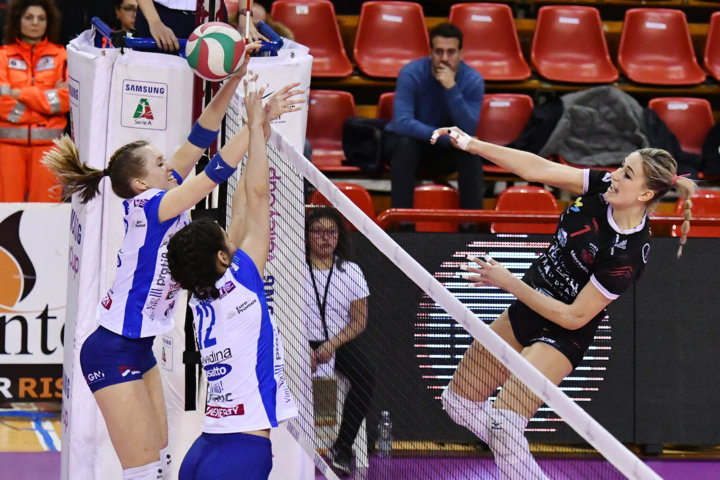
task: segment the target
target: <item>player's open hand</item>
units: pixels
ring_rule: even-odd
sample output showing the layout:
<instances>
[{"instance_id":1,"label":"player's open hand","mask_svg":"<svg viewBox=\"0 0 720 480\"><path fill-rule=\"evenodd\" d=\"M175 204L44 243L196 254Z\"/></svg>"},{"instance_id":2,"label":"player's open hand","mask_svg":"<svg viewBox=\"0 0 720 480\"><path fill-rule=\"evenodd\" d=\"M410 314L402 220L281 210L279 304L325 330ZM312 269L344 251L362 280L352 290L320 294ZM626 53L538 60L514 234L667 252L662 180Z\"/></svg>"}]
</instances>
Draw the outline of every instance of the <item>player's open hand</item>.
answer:
<instances>
[{"instance_id":1,"label":"player's open hand","mask_svg":"<svg viewBox=\"0 0 720 480\"><path fill-rule=\"evenodd\" d=\"M262 47L262 43L260 41L256 41L246 45L244 52L244 58L240 68L229 78L238 80L243 78L246 75L249 62L251 57L253 53L257 51Z\"/></svg>"},{"instance_id":2,"label":"player's open hand","mask_svg":"<svg viewBox=\"0 0 720 480\"><path fill-rule=\"evenodd\" d=\"M449 135L452 145L461 150L468 151L470 142L473 138L457 127L442 127L434 131L429 142L433 145L436 143L438 138L444 135Z\"/></svg>"},{"instance_id":3,"label":"player's open hand","mask_svg":"<svg viewBox=\"0 0 720 480\"><path fill-rule=\"evenodd\" d=\"M460 274L462 278L471 282L473 286L492 286L507 290L510 281L514 279L514 275L501 264L488 256L486 256L484 261L478 257L467 256L469 260L478 266L471 266L461 265L460 269L467 273Z\"/></svg>"},{"instance_id":4,"label":"player's open hand","mask_svg":"<svg viewBox=\"0 0 720 480\"><path fill-rule=\"evenodd\" d=\"M297 82L285 86L273 94L265 106L265 112L267 120L270 121L279 117L284 113L299 111L301 108L299 104L305 103L304 94L304 90L295 88L301 84Z\"/></svg>"}]
</instances>

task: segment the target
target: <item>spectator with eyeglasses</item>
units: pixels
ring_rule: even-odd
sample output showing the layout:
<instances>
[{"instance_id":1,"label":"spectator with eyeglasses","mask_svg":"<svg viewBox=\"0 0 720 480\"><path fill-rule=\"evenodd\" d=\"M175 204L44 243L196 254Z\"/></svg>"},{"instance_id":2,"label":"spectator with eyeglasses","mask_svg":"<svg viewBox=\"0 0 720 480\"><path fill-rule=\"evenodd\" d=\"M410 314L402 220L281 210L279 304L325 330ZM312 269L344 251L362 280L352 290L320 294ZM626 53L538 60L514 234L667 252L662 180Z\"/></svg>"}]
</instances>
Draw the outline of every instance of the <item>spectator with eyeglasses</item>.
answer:
<instances>
[{"instance_id":1,"label":"spectator with eyeglasses","mask_svg":"<svg viewBox=\"0 0 720 480\"><path fill-rule=\"evenodd\" d=\"M115 12L117 20L117 28L126 32L134 31L136 15L138 8L138 0L115 0Z\"/></svg>"},{"instance_id":2,"label":"spectator with eyeglasses","mask_svg":"<svg viewBox=\"0 0 720 480\"><path fill-rule=\"evenodd\" d=\"M336 209L329 207L317 207L306 215L306 263L303 274L304 293L303 298L305 320L312 350L311 365L314 373L320 364L334 364L335 371L343 375L351 383L343 407L342 418L337 439L328 453L334 467L342 474L351 474L352 447L361 425L367 414L375 383L375 372L363 350L356 344L356 339L365 329L367 324L369 291L363 272L357 264L349 260L349 246L343 218Z\"/></svg>"}]
</instances>

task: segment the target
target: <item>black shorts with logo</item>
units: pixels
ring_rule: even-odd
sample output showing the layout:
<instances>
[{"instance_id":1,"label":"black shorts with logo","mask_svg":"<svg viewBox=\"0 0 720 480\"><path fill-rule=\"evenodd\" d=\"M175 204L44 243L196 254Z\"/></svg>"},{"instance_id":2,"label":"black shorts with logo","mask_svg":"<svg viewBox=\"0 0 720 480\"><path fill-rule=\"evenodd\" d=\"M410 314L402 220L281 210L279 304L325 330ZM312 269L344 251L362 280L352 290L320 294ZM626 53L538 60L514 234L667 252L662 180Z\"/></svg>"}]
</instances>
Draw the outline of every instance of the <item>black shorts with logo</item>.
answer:
<instances>
[{"instance_id":1,"label":"black shorts with logo","mask_svg":"<svg viewBox=\"0 0 720 480\"><path fill-rule=\"evenodd\" d=\"M524 347L540 342L547 344L558 350L569 359L574 369L578 366L587 350L594 340L595 333L600 322L605 315L604 310L584 326L576 330L568 330L546 319L516 299L508 309L509 318L516 340Z\"/></svg>"}]
</instances>

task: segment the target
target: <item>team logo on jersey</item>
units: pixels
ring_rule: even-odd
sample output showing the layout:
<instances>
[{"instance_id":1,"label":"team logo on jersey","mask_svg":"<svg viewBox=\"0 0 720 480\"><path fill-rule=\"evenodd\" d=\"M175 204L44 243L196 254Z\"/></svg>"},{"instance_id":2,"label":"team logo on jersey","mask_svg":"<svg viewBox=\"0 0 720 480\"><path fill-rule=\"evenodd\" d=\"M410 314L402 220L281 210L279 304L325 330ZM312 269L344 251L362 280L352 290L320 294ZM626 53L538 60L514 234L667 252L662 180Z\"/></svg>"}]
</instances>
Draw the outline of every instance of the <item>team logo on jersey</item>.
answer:
<instances>
[{"instance_id":1,"label":"team logo on jersey","mask_svg":"<svg viewBox=\"0 0 720 480\"><path fill-rule=\"evenodd\" d=\"M141 374L140 370L135 367L129 366L119 366L118 369L122 377L134 376L139 375Z\"/></svg>"},{"instance_id":2,"label":"team logo on jersey","mask_svg":"<svg viewBox=\"0 0 720 480\"><path fill-rule=\"evenodd\" d=\"M565 246L567 242L567 232L564 228L559 228L557 234L558 242L559 242L561 246Z\"/></svg>"},{"instance_id":3,"label":"team logo on jersey","mask_svg":"<svg viewBox=\"0 0 720 480\"><path fill-rule=\"evenodd\" d=\"M219 290L219 298L221 299L227 295L229 293L235 289L235 284L231 281L227 281Z\"/></svg>"},{"instance_id":4,"label":"team logo on jersey","mask_svg":"<svg viewBox=\"0 0 720 480\"><path fill-rule=\"evenodd\" d=\"M101 304L106 310L110 310L112 303L112 296L111 298L109 291L102 300Z\"/></svg>"},{"instance_id":5,"label":"team logo on jersey","mask_svg":"<svg viewBox=\"0 0 720 480\"><path fill-rule=\"evenodd\" d=\"M207 375L208 381L216 381L224 377L231 372L232 366L228 364L223 364L219 363L212 365L208 365L204 367Z\"/></svg>"},{"instance_id":6,"label":"team logo on jersey","mask_svg":"<svg viewBox=\"0 0 720 480\"><path fill-rule=\"evenodd\" d=\"M623 249L623 250L627 248L627 239L625 239L615 244L613 248Z\"/></svg>"},{"instance_id":7,"label":"team logo on jersey","mask_svg":"<svg viewBox=\"0 0 720 480\"><path fill-rule=\"evenodd\" d=\"M90 385L95 383L105 378L105 375L103 371L93 371L95 372L91 372L85 376L86 382Z\"/></svg>"},{"instance_id":8,"label":"team logo on jersey","mask_svg":"<svg viewBox=\"0 0 720 480\"><path fill-rule=\"evenodd\" d=\"M36 65L35 69L37 72L42 71L49 70L53 70L55 67L55 60L54 56L50 55L45 55L39 59Z\"/></svg>"},{"instance_id":9,"label":"team logo on jersey","mask_svg":"<svg viewBox=\"0 0 720 480\"><path fill-rule=\"evenodd\" d=\"M243 312L254 305L257 301L256 297L250 301L245 301L241 304L236 306L236 309L238 313L242 313Z\"/></svg>"},{"instance_id":10,"label":"team logo on jersey","mask_svg":"<svg viewBox=\"0 0 720 480\"><path fill-rule=\"evenodd\" d=\"M581 255L581 257L584 263L589 265L593 263L594 261L594 253L589 249L583 249Z\"/></svg>"},{"instance_id":11,"label":"team logo on jersey","mask_svg":"<svg viewBox=\"0 0 720 480\"><path fill-rule=\"evenodd\" d=\"M607 171L603 177L602 181L608 183L612 182L611 181L611 173Z\"/></svg>"},{"instance_id":12,"label":"team logo on jersey","mask_svg":"<svg viewBox=\"0 0 720 480\"><path fill-rule=\"evenodd\" d=\"M642 250L642 258L645 265L648 261L650 249L650 245L651 244L647 243L643 245Z\"/></svg>"},{"instance_id":13,"label":"team logo on jersey","mask_svg":"<svg viewBox=\"0 0 720 480\"><path fill-rule=\"evenodd\" d=\"M218 419L230 416L239 416L244 415L244 404L240 404L230 407L214 407L208 406L206 409L206 416Z\"/></svg>"},{"instance_id":14,"label":"team logo on jersey","mask_svg":"<svg viewBox=\"0 0 720 480\"><path fill-rule=\"evenodd\" d=\"M633 270L632 266L624 266L616 269L611 270L607 273L611 276L622 277L629 279L631 278Z\"/></svg>"},{"instance_id":15,"label":"team logo on jersey","mask_svg":"<svg viewBox=\"0 0 720 480\"><path fill-rule=\"evenodd\" d=\"M582 199L582 197L578 197L570 208L570 211L575 212L579 212L581 207L583 206Z\"/></svg>"},{"instance_id":16,"label":"team logo on jersey","mask_svg":"<svg viewBox=\"0 0 720 480\"><path fill-rule=\"evenodd\" d=\"M226 349L218 351L214 351L209 354L201 359L201 363L204 365L208 365L217 363L231 359L233 356L230 348L226 348Z\"/></svg>"}]
</instances>

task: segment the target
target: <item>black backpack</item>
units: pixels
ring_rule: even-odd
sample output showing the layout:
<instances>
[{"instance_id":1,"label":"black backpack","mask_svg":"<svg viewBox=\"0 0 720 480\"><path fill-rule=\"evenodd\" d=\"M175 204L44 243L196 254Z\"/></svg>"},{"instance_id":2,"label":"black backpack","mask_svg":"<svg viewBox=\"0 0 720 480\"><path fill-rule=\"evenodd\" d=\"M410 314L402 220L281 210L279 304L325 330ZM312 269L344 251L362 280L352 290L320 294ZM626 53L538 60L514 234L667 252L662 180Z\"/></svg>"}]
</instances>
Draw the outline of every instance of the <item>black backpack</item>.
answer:
<instances>
[{"instance_id":1,"label":"black backpack","mask_svg":"<svg viewBox=\"0 0 720 480\"><path fill-rule=\"evenodd\" d=\"M345 157L342 164L359 167L365 173L369 175L377 175L382 171L383 167L382 163L383 157L384 127L387 121L380 119L351 116L346 119L343 125L342 138L342 144Z\"/></svg>"}]
</instances>

